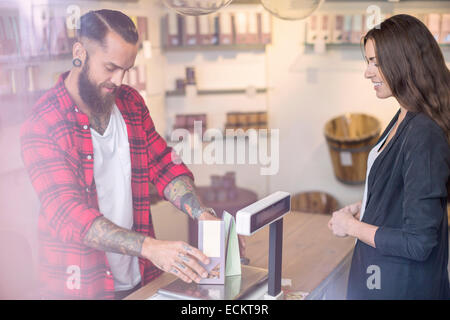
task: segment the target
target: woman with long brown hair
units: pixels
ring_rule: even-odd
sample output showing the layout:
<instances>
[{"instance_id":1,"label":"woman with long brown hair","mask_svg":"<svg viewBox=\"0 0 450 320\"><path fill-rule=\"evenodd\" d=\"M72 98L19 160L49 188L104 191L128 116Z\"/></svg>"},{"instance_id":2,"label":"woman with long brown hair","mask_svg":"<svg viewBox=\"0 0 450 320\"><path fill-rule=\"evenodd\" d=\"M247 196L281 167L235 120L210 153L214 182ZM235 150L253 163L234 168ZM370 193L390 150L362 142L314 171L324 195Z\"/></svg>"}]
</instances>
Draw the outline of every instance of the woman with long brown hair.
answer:
<instances>
[{"instance_id":1,"label":"woman with long brown hair","mask_svg":"<svg viewBox=\"0 0 450 320\"><path fill-rule=\"evenodd\" d=\"M395 97L400 108L369 155L365 190L362 202L348 206L334 213L328 226L336 236L352 236L357 239L350 270L347 297L353 299L450 299L448 268L448 236L447 203L450 169L450 74L439 46L425 25L419 20L411 16L402 14L393 16L368 32L363 39L363 47L367 68L364 76L373 83L376 96L381 99Z\"/></svg>"}]
</instances>

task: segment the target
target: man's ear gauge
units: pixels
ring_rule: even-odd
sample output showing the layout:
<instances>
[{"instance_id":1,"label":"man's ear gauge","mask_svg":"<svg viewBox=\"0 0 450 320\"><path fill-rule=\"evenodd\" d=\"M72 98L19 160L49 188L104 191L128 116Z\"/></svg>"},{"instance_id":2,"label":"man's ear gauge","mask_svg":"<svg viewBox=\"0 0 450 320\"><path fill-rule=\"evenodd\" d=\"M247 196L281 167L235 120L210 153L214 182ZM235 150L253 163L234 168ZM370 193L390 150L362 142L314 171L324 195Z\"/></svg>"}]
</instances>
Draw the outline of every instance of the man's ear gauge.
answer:
<instances>
[{"instance_id":1,"label":"man's ear gauge","mask_svg":"<svg viewBox=\"0 0 450 320\"><path fill-rule=\"evenodd\" d=\"M78 58L76 58L72 60L72 63L74 67L80 67L82 65L82 61Z\"/></svg>"}]
</instances>

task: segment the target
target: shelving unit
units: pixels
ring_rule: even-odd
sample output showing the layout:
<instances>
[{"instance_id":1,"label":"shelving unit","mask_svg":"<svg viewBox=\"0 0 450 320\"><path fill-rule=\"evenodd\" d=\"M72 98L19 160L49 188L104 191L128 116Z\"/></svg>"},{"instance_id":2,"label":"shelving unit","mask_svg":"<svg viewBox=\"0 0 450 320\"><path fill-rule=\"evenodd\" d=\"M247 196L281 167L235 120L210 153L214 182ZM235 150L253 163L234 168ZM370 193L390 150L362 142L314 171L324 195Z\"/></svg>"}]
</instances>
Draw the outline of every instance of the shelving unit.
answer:
<instances>
[{"instance_id":1,"label":"shelving unit","mask_svg":"<svg viewBox=\"0 0 450 320\"><path fill-rule=\"evenodd\" d=\"M175 118L179 115L193 113L206 113L208 117L207 123L209 128L221 128L226 125L222 120L227 112L246 111L267 111L267 77L266 71L254 71L253 65L258 65L259 70L261 65L266 65L266 47L271 43L273 18L269 15L270 33L264 32L262 20L256 19L257 25L251 24L258 32L258 43L234 43L238 38L238 31L243 29L238 27L236 17L241 11L257 15L268 14L262 7L259 0L249 1L234 0L230 5L219 12L227 12L232 17L232 44L186 45L184 31L179 28L181 46L164 46L168 43L167 32L162 31L168 27L167 21L161 21L161 34L163 41L162 49L166 55L167 63L167 89L165 93L166 119L167 128L166 136L170 137ZM187 67L194 67L198 79L197 84L198 88L194 96L187 90L174 90L169 84L186 76L180 71ZM226 68L218 68L214 61L225 62ZM197 29L198 36L201 29ZM215 108L208 108L214 104ZM220 25L220 20L215 23ZM196 28L201 28L199 23ZM190 98L195 97L195 102ZM248 68L248 72L242 71ZM199 39L197 43L202 43ZM228 139L233 137L223 137ZM237 74L238 78L233 77ZM217 74L217 77L211 76Z\"/></svg>"},{"instance_id":2,"label":"shelving unit","mask_svg":"<svg viewBox=\"0 0 450 320\"><path fill-rule=\"evenodd\" d=\"M16 66L28 65L39 64L43 62L50 61L54 61L71 59L72 57L72 53L67 53L58 55L49 56L51 55L41 56L30 57L8 56L0 56L0 65L5 64L13 64Z\"/></svg>"},{"instance_id":3,"label":"shelving unit","mask_svg":"<svg viewBox=\"0 0 450 320\"><path fill-rule=\"evenodd\" d=\"M233 138L236 142L249 143L250 138L247 132L234 134L235 135L227 135L225 131L222 131L223 136L220 138L211 137L209 140L203 140L203 139L199 142L204 146L205 146L217 140L222 140L224 143L228 140L233 140ZM170 147L174 147L177 143L181 143L185 140L175 141L177 140L171 140L169 136L168 138L167 136L166 141ZM265 134L261 134L258 138L266 139L270 140L271 136L270 131L269 131ZM194 139L193 135L194 134L190 133L190 139Z\"/></svg>"},{"instance_id":4,"label":"shelving unit","mask_svg":"<svg viewBox=\"0 0 450 320\"><path fill-rule=\"evenodd\" d=\"M35 1L27 1L23 3L16 2L0 3L3 37L7 38L3 45L0 57L0 119L3 127L10 127L18 125L22 122L35 103L46 91L48 84L40 82L40 75L47 70L48 63L65 61L69 62L72 56L71 46L74 41L73 34L68 31L64 22L64 16L60 14L60 7L49 9L56 2L50 1L42 4ZM36 24L35 17L41 17L40 24ZM63 30L65 35L64 41L60 41Z\"/></svg>"},{"instance_id":5,"label":"shelving unit","mask_svg":"<svg viewBox=\"0 0 450 320\"><path fill-rule=\"evenodd\" d=\"M366 3L368 2L373 3L377 3L377 2L381 3L381 2L385 3L389 3L408 2L424 2L424 0L401 0L395 1L396 0L391 1L387 0L346 0L326 0L326 2L337 2L335 3L344 2L355 2ZM432 0L430 1L437 2L446 2L449 0ZM236 0L238 1L240 0Z\"/></svg>"},{"instance_id":6,"label":"shelving unit","mask_svg":"<svg viewBox=\"0 0 450 320\"><path fill-rule=\"evenodd\" d=\"M169 52L186 52L193 51L191 52L200 51L256 51L264 51L266 46L265 44L234 44L232 45L199 45L191 46L169 47L164 47L164 51Z\"/></svg>"},{"instance_id":7,"label":"shelving unit","mask_svg":"<svg viewBox=\"0 0 450 320\"><path fill-rule=\"evenodd\" d=\"M201 89L197 90L197 95L213 95L242 94L246 94L249 90L245 88L240 88L238 89L208 89L210 90ZM177 90L173 90L175 91L166 91L166 97L181 97L186 95L186 91ZM258 94L263 94L267 92L267 88L256 88L255 93Z\"/></svg>"},{"instance_id":8,"label":"shelving unit","mask_svg":"<svg viewBox=\"0 0 450 320\"><path fill-rule=\"evenodd\" d=\"M304 43L306 50L315 49L316 41L320 40L318 50L323 53L323 48L329 49L352 48L360 48L360 39L372 28L377 24L396 14L403 13L413 15L427 26L432 34L437 40L441 48L445 51L450 45L448 40L449 34L447 28L448 11L439 8L433 9L431 2L428 7L421 6L414 10L410 9L402 10L402 3L407 1L378 1L373 4L374 9L370 9L362 7L366 1L353 1L335 0L330 2L359 2L359 8L336 9L336 6L330 6L316 12L306 19L305 30L305 38Z\"/></svg>"},{"instance_id":9,"label":"shelving unit","mask_svg":"<svg viewBox=\"0 0 450 320\"><path fill-rule=\"evenodd\" d=\"M0 59L0 120L4 126L14 125L23 121L27 113L43 93L54 85L57 75L71 67L70 62L72 58L72 46L76 39L76 31L68 28L65 20L67 15L66 7L72 4L67 1L50 1L42 3L30 1L23 5L10 3L6 4L0 3L0 10L7 9L1 16L1 20L3 27L0 31L0 38L2 42L2 30L16 30L12 37L15 41L11 41L11 35L7 33L7 43L2 43ZM145 90L147 77L145 69L140 71L137 59L136 66L128 73L134 77L125 77L124 82L133 80L135 83L129 83L139 90ZM141 41L147 41L149 36L147 16L138 14L129 15L133 20L139 32ZM121 2L136 3L139 0L125 0ZM36 27L35 19L40 20ZM50 81L40 81L45 78Z\"/></svg>"},{"instance_id":10,"label":"shelving unit","mask_svg":"<svg viewBox=\"0 0 450 320\"><path fill-rule=\"evenodd\" d=\"M343 43L339 44L333 43L327 43L325 44L327 49L333 49L337 50L343 48L355 48L360 49L360 44L348 43ZM450 50L450 44L439 44L440 47L444 50ZM305 46L308 50L312 50L314 46L314 44L308 43L304 43Z\"/></svg>"}]
</instances>

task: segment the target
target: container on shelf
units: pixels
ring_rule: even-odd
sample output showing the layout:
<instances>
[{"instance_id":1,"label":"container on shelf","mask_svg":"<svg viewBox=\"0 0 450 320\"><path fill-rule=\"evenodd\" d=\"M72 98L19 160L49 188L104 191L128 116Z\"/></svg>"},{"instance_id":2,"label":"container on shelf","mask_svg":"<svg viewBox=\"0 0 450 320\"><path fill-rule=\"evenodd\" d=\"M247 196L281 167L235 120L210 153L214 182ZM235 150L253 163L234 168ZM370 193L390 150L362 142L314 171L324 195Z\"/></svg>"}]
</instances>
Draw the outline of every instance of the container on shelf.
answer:
<instances>
[{"instance_id":1,"label":"container on shelf","mask_svg":"<svg viewBox=\"0 0 450 320\"><path fill-rule=\"evenodd\" d=\"M259 114L255 112L253 112L248 114L248 127L252 129L258 129L259 118Z\"/></svg>"},{"instance_id":2,"label":"container on shelf","mask_svg":"<svg viewBox=\"0 0 450 320\"><path fill-rule=\"evenodd\" d=\"M267 112L263 111L261 112L256 113L258 114L258 122L261 123L267 123Z\"/></svg>"},{"instance_id":3,"label":"container on shelf","mask_svg":"<svg viewBox=\"0 0 450 320\"><path fill-rule=\"evenodd\" d=\"M195 67L186 67L186 85L196 85Z\"/></svg>"}]
</instances>

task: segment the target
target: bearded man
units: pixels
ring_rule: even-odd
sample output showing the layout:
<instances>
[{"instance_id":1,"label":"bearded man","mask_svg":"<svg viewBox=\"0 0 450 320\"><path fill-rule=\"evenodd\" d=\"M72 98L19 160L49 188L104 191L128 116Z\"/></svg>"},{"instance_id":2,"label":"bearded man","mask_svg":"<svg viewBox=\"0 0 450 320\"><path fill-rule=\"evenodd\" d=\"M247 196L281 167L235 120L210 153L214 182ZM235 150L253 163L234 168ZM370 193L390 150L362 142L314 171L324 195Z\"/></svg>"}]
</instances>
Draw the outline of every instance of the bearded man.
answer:
<instances>
[{"instance_id":1,"label":"bearded man","mask_svg":"<svg viewBox=\"0 0 450 320\"><path fill-rule=\"evenodd\" d=\"M199 250L181 241L163 241L155 239L150 208L149 183L154 184L160 195L193 219L217 219L213 210L202 205L195 191L192 172L178 160L173 159L172 150L156 131L143 97L134 89L121 83L125 74L134 65L139 45L137 28L129 17L119 11L99 10L89 12L82 16L76 42L73 46L73 68L60 76L58 82L37 102L21 131L22 156L33 186L39 196L41 207L39 217L39 276L41 298L58 299L121 299L154 279L164 271L169 272L187 282L198 281L208 275L200 263L207 264L209 259Z\"/></svg>"}]
</instances>

